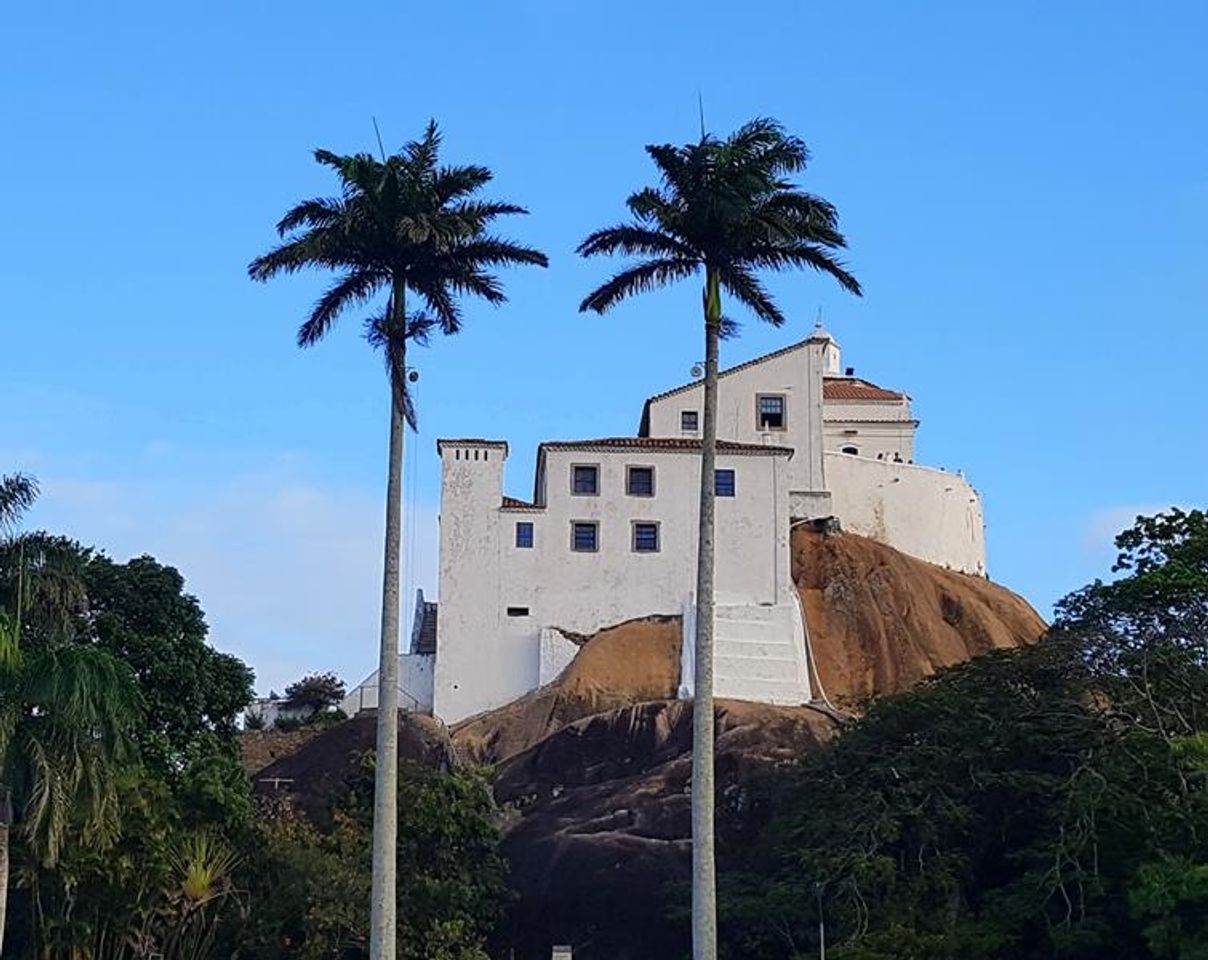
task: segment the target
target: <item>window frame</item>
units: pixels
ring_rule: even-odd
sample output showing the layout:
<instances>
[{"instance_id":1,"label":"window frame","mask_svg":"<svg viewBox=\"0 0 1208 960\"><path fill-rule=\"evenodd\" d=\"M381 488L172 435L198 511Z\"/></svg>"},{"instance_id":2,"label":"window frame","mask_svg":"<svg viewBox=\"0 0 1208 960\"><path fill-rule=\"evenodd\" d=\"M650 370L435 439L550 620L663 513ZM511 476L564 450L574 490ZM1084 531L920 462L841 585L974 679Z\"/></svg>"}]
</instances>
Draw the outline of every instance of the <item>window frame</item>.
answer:
<instances>
[{"instance_id":1,"label":"window frame","mask_svg":"<svg viewBox=\"0 0 1208 960\"><path fill-rule=\"evenodd\" d=\"M532 521L523 521L519 520L515 522L515 528L514 549L533 549L535 541L535 529ZM521 529L526 527L527 535L527 543L521 543Z\"/></svg>"},{"instance_id":2,"label":"window frame","mask_svg":"<svg viewBox=\"0 0 1208 960\"><path fill-rule=\"evenodd\" d=\"M656 480L656 470L653 465L639 464L627 464L625 475L625 494L629 496L649 499L654 497L657 491ZM634 492L631 487L632 475L635 470L648 471L650 476L650 487L649 492Z\"/></svg>"},{"instance_id":3,"label":"window frame","mask_svg":"<svg viewBox=\"0 0 1208 960\"><path fill-rule=\"evenodd\" d=\"M599 496L601 484L601 471L599 463L579 463L570 463L570 473L569 482L571 495L580 497ZM593 492L583 492L576 489L577 470L588 469L593 470L595 479Z\"/></svg>"},{"instance_id":4,"label":"window frame","mask_svg":"<svg viewBox=\"0 0 1208 960\"><path fill-rule=\"evenodd\" d=\"M714 489L714 498L720 497L729 499L736 498L737 478L735 468L715 468ZM730 482L729 493L724 493L719 490L719 482L721 474L728 474Z\"/></svg>"},{"instance_id":5,"label":"window frame","mask_svg":"<svg viewBox=\"0 0 1208 960\"><path fill-rule=\"evenodd\" d=\"M632 520L631 525L631 553L654 554L661 552L661 522L652 520ZM654 544L653 549L641 549L638 545L638 527L652 527L654 532Z\"/></svg>"},{"instance_id":6,"label":"window frame","mask_svg":"<svg viewBox=\"0 0 1208 960\"><path fill-rule=\"evenodd\" d=\"M700 434L700 413L698 409L680 409L680 429L681 433L690 434ZM686 427L684 421L686 416L691 416L694 426L690 428Z\"/></svg>"},{"instance_id":7,"label":"window frame","mask_svg":"<svg viewBox=\"0 0 1208 960\"><path fill-rule=\"evenodd\" d=\"M596 520L570 520L570 547L572 553L598 553L600 548L600 522ZM576 535L578 526L587 526L593 528L593 545L590 549L578 547Z\"/></svg>"},{"instance_id":8,"label":"window frame","mask_svg":"<svg viewBox=\"0 0 1208 960\"><path fill-rule=\"evenodd\" d=\"M755 397L755 420L756 430L762 432L781 432L786 431L788 426L787 405L787 395L782 393L757 393ZM763 400L778 400L780 405L781 426L776 426L765 425L763 421Z\"/></svg>"}]
</instances>

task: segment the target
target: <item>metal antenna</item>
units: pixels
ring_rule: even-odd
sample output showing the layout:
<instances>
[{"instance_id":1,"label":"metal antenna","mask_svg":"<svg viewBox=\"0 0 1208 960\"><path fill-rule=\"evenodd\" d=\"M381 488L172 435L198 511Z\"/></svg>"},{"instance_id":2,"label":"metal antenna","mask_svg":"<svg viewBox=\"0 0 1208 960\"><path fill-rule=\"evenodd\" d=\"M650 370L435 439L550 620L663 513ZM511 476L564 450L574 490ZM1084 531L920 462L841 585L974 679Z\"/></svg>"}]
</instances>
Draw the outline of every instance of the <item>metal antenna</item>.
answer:
<instances>
[{"instance_id":1,"label":"metal antenna","mask_svg":"<svg viewBox=\"0 0 1208 960\"><path fill-rule=\"evenodd\" d=\"M383 162L385 162L386 157L380 131L375 117L371 117L376 137Z\"/></svg>"},{"instance_id":2,"label":"metal antenna","mask_svg":"<svg viewBox=\"0 0 1208 960\"><path fill-rule=\"evenodd\" d=\"M698 105L701 137L702 141L706 138L706 132L703 102L703 94L698 89Z\"/></svg>"}]
</instances>

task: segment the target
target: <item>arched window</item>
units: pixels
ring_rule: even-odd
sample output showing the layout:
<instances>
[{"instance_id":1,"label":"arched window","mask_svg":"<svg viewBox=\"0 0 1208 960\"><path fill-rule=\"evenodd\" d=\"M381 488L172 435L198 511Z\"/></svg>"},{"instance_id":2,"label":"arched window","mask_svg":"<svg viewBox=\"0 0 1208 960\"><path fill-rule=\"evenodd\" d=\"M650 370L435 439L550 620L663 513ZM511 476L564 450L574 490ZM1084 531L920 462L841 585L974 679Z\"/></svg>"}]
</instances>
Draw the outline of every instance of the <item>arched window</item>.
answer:
<instances>
[{"instance_id":1,"label":"arched window","mask_svg":"<svg viewBox=\"0 0 1208 960\"><path fill-rule=\"evenodd\" d=\"M842 453L852 455L858 455L859 451L857 447L848 445L850 446L844 446L841 450Z\"/></svg>"}]
</instances>

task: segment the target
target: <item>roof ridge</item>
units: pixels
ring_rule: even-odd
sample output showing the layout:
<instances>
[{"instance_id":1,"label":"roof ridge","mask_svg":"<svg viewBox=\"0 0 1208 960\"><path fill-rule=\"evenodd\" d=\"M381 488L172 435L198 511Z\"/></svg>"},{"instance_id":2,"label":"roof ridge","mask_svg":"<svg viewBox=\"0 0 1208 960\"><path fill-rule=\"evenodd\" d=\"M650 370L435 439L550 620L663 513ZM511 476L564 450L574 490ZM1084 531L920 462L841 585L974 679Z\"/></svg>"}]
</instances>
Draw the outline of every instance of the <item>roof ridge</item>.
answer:
<instances>
[{"instance_id":1,"label":"roof ridge","mask_svg":"<svg viewBox=\"0 0 1208 960\"><path fill-rule=\"evenodd\" d=\"M719 377L726 376L762 362L769 360L803 347L816 337L812 336L732 366L718 372ZM647 398L647 404L657 401L692 388L704 382L698 379L651 396Z\"/></svg>"}]
</instances>

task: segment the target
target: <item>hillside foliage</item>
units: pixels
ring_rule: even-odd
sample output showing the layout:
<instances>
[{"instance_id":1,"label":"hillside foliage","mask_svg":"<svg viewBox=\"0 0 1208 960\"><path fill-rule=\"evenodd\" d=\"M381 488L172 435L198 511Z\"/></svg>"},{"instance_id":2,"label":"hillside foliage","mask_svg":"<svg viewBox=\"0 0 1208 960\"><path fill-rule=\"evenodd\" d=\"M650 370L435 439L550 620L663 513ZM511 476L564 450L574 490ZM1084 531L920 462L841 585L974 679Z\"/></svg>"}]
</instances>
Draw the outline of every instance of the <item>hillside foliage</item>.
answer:
<instances>
[{"instance_id":1,"label":"hillside foliage","mask_svg":"<svg viewBox=\"0 0 1208 960\"><path fill-rule=\"evenodd\" d=\"M845 960L1139 957L1187 960L1208 955L1208 631L1208 524L1203 513L1175 511L1139 520L1118 538L1117 580L1092 584L1064 599L1050 636L1030 649L990 654L943 672L914 691L873 702L828 748L767 778L757 799L764 816L757 842L731 851L723 881L724 930L730 957L815 956L824 929L830 957Z\"/></svg>"}]
</instances>

